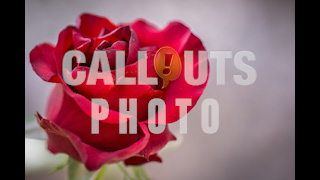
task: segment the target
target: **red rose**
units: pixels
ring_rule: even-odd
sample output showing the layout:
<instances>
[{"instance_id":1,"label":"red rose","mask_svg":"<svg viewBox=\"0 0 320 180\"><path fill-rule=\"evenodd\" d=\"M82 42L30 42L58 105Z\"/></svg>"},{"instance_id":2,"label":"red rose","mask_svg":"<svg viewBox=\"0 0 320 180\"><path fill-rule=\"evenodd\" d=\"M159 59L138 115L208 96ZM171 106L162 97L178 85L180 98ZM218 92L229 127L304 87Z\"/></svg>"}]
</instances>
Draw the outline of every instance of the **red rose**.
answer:
<instances>
[{"instance_id":1,"label":"red rose","mask_svg":"<svg viewBox=\"0 0 320 180\"><path fill-rule=\"evenodd\" d=\"M176 139L167 127L162 134L153 134L147 129L148 117L148 102L154 98L162 98L166 105L166 122L171 123L179 120L179 107L175 105L175 98L192 98L192 106L187 107L189 112L194 106L205 88L207 81L202 85L198 86L189 85L184 78L184 67L178 80L170 82L166 88L161 89L161 80L156 74L153 63L154 53L163 46L169 46L175 49L179 54L183 64L183 56L184 50L191 50L195 52L194 59L198 59L197 54L198 50L206 50L200 40L192 34L189 28L178 22L171 22L165 29L160 30L143 20L138 20L132 23L116 25L105 18L89 14L83 14L76 20L76 26L68 26L61 32L56 46L46 43L38 45L30 52L30 62L35 72L45 81L57 83L49 99L45 118L37 113L38 122L48 135L48 149L53 153L63 152L77 160L84 163L88 170L96 170L105 163L111 163L123 161L128 165L135 165L144 163L148 161L162 161L156 154L170 141ZM73 74L80 70L89 72L92 55L95 50L106 50L111 70L115 74L115 50L122 50L126 51L126 77L137 77L137 50L147 51L148 59L148 77L157 77L160 85L104 85L102 81L98 80L96 85L86 85L86 83L76 86L67 85L62 78L62 60L65 53L70 50L80 50L85 54L87 62L78 64L73 63ZM119 134L119 98L137 98L137 111L138 127L137 134ZM91 134L91 98L103 98L107 100L109 105L109 114L107 119L100 121L100 134ZM194 70L197 74L198 63L194 63Z\"/></svg>"}]
</instances>

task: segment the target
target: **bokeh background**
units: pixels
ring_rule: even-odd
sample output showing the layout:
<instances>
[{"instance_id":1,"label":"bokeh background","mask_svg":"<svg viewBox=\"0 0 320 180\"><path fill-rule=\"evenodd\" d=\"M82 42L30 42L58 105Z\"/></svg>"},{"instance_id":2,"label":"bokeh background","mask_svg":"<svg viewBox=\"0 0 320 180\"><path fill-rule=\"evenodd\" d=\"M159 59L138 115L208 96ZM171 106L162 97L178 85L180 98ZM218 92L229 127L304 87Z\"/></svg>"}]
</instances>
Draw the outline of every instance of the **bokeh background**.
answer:
<instances>
[{"instance_id":1,"label":"bokeh background","mask_svg":"<svg viewBox=\"0 0 320 180\"><path fill-rule=\"evenodd\" d=\"M64 172L60 171L52 175L47 174L53 167L66 158L63 154L53 155L46 150L45 135L36 125L34 115L36 111L44 115L48 96L54 84L42 81L33 71L29 62L29 53L35 45L44 42L56 44L59 32L68 25L74 25L77 16L84 11L107 17L116 23L129 22L141 17L161 28L165 27L169 21L178 20L190 27L193 33L200 38L208 50L225 50L232 51L233 55L240 50L250 50L256 55L256 61L248 63L257 70L257 79L254 84L247 86L237 85L233 80L233 75L243 73L234 67L233 59L226 60L226 85L216 85L216 65L214 60L210 59L211 71L207 87L195 108L188 115L188 134L179 137L182 141L174 149L161 152L163 163L150 163L144 166L152 180L192 180L196 179L205 180L209 179L220 180L295 180L295 54L295 2L279 0L202 0L191 1L181 0L141 1L105 0L93 1L83 0L79 1L37 0L25 0L25 114L26 118L25 165L26 179L64 179ZM215 98L220 104L220 125L218 131L213 134L207 134L202 131L200 120L201 101L207 98ZM173 131L178 132L177 124L169 125Z\"/></svg>"}]
</instances>

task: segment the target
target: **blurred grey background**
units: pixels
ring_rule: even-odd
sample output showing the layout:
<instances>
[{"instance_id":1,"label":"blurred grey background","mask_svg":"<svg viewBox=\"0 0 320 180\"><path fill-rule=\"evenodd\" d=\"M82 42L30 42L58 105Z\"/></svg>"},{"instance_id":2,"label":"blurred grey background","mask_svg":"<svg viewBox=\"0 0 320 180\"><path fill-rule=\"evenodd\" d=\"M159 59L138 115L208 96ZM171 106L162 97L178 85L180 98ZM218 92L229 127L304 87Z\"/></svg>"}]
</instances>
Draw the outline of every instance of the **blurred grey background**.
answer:
<instances>
[{"instance_id":1,"label":"blurred grey background","mask_svg":"<svg viewBox=\"0 0 320 180\"><path fill-rule=\"evenodd\" d=\"M233 52L233 57L239 50L250 50L256 55L256 61L248 63L257 70L257 79L254 84L247 86L236 85L233 79L233 75L243 73L234 67L233 59L226 60L226 85L216 85L215 61L210 59L211 69L208 86L196 106L190 113L188 117L188 134L184 135L182 144L174 150L162 152L163 163L150 163L145 166L150 178L157 180L191 180L198 179L205 180L209 179L220 180L295 180L295 54L295 1L267 0L234 0L160 1L141 1L105 0L93 1L25 0L26 13L25 20L25 106L26 124L34 122L35 111L44 114L48 96L54 84L42 81L33 71L29 62L29 53L35 45L44 42L56 44L59 32L68 25L74 25L77 16L83 12L89 12L107 17L115 23L130 22L141 17L161 28L165 27L169 21L178 20L190 27L193 33L201 39L207 49L215 51L227 50ZM26 179L63 179L63 172L59 172L53 175L48 175L48 170L38 168L45 159L34 153L39 148L46 152L45 143L38 146L29 143L36 140L26 139ZM201 130L200 113L201 101L206 98L215 98L220 104L220 126L217 132L213 134L206 134ZM173 124L170 129L177 131L177 124ZM52 156L47 151L47 156ZM56 155L50 158L55 159Z\"/></svg>"}]
</instances>

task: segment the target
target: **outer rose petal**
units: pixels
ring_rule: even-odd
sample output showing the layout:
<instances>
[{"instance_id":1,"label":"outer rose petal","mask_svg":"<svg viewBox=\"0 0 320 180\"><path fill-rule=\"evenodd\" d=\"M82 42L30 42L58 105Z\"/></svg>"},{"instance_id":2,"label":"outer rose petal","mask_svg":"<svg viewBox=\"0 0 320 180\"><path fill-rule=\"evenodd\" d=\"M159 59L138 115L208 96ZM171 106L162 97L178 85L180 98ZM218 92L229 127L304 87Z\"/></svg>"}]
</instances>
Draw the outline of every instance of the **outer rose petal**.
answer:
<instances>
[{"instance_id":1,"label":"outer rose petal","mask_svg":"<svg viewBox=\"0 0 320 180\"><path fill-rule=\"evenodd\" d=\"M78 18L76 22L76 27L79 28L83 35L91 37L96 37L100 35L106 34L106 33L110 32L116 28L116 27L112 22L107 19L106 18L91 14L87 13L82 13Z\"/></svg>"},{"instance_id":2,"label":"outer rose petal","mask_svg":"<svg viewBox=\"0 0 320 180\"><path fill-rule=\"evenodd\" d=\"M48 137L47 143L48 145L48 149L53 153L65 153L69 155L73 158L81 162L83 162L87 169L91 171L99 169L103 164L108 163L114 163L129 158L141 150L147 142L150 134L145 134L145 136L129 147L116 151L109 152L107 151L102 151L87 144L82 142L79 137L72 133L68 131L61 128L52 122L48 120L43 118L37 113L38 122L43 129L46 130ZM147 127L141 124L141 128L143 132L147 133Z\"/></svg>"},{"instance_id":3,"label":"outer rose petal","mask_svg":"<svg viewBox=\"0 0 320 180\"><path fill-rule=\"evenodd\" d=\"M57 77L56 61L54 53L54 48L51 44L45 43L38 45L30 52L30 62L34 71L35 71L37 75L45 81L52 82L57 82L61 81Z\"/></svg>"},{"instance_id":4,"label":"outer rose petal","mask_svg":"<svg viewBox=\"0 0 320 180\"><path fill-rule=\"evenodd\" d=\"M198 64L208 61L207 58L198 60L198 54L197 56L199 50L205 50L204 46L203 46L201 41L196 36L192 34L189 28L182 24L178 22L172 22L165 27L164 29L160 30L143 20L137 20L131 24L132 29L135 31L140 43L140 47L149 46L156 46L159 48L165 46L169 46L175 49L179 53L182 64L182 70L181 74L178 79L174 81L170 81L169 85L163 90L164 94L163 99L166 104L166 123L171 123L177 121L179 118L179 107L175 105L175 98L191 98L192 102L192 106L188 106L188 112L193 108L206 87L209 75L209 65L208 68L208 74L207 79L205 83L199 86L194 86L190 85L185 81L184 70L184 50L193 50L195 54L194 55L194 61L193 68L195 76L198 72ZM157 86L158 88L162 86L162 81L160 81Z\"/></svg>"},{"instance_id":5,"label":"outer rose petal","mask_svg":"<svg viewBox=\"0 0 320 180\"><path fill-rule=\"evenodd\" d=\"M126 159L140 152L146 145L150 136L146 126L142 123L138 124L138 135L125 135L121 137L118 133L118 125L107 124L105 123L100 123L100 134L96 135L90 134L86 131L90 131L90 118L86 119L86 115L80 111L71 98L64 94L61 85L57 85L54 89L52 96L54 96L48 101L52 103L52 99L57 99L57 103L53 104L53 108L49 103L48 111L48 120L43 118L38 113L37 115L39 124L48 133L48 149L54 153L63 152L68 154L72 157L84 163L89 170L94 170L99 168L105 163L112 163ZM54 108L57 108L58 113L52 113ZM109 147L111 151L101 150ZM57 104L61 103L60 108Z\"/></svg>"},{"instance_id":6,"label":"outer rose petal","mask_svg":"<svg viewBox=\"0 0 320 180\"><path fill-rule=\"evenodd\" d=\"M63 87L64 91L68 96L74 100L74 101L82 111L83 112L88 116L91 117L91 103L93 102L83 95L73 91L63 80L62 77L58 76L57 75L57 79L59 79ZM103 122L113 124L119 124L119 114L121 114L120 112L109 109L109 114L107 118L103 120L100 120L100 122ZM81 66L78 67L73 69L73 72L80 69L88 69L88 67L79 67ZM90 89L84 89L86 93L87 92L92 92L93 88L88 88ZM55 97L49 99L53 99L53 101L55 101ZM104 87L102 87L98 87L98 89L100 89Z\"/></svg>"},{"instance_id":7,"label":"outer rose petal","mask_svg":"<svg viewBox=\"0 0 320 180\"><path fill-rule=\"evenodd\" d=\"M139 154L140 154L145 158L148 160L152 155L157 153L159 151L170 141L176 140L176 138L170 131L167 125L165 129L162 133L158 134L152 134L150 131L150 138L147 145Z\"/></svg>"},{"instance_id":8,"label":"outer rose petal","mask_svg":"<svg viewBox=\"0 0 320 180\"><path fill-rule=\"evenodd\" d=\"M112 124L100 122L99 129L100 134L91 134L91 116L86 115L77 105L74 100L64 93L62 88L59 83L52 92L50 99L48 106L48 112L52 112L52 108L56 108L57 113L51 113L47 114L48 119L56 124L60 127L73 133L79 136L83 142L84 142L102 150L109 151L113 151L121 149L126 147L137 141L138 138L141 138L142 135L138 127L138 134L119 134L119 124ZM106 118L113 118L118 120L119 117L109 116ZM52 102L51 99L56 99L57 101L53 103Z\"/></svg>"},{"instance_id":9,"label":"outer rose petal","mask_svg":"<svg viewBox=\"0 0 320 180\"><path fill-rule=\"evenodd\" d=\"M156 46L160 48L164 46L169 46L173 48L179 53L183 51L183 48L187 41L190 35L192 34L189 28L179 22L172 22L169 24L162 30L157 29L156 27L150 24L143 20L137 20L130 25L135 32L139 40L140 44L141 47L148 46Z\"/></svg>"},{"instance_id":10,"label":"outer rose petal","mask_svg":"<svg viewBox=\"0 0 320 180\"><path fill-rule=\"evenodd\" d=\"M178 79L169 83L169 85L163 90L164 94L163 98L166 104L166 111L167 123L174 122L179 119L179 107L175 105L175 99L180 98L190 98L192 102L192 105L187 107L187 112L189 112L196 104L198 100L202 94L205 88L208 81L210 71L209 67L209 63L207 58L201 59L198 60L198 50L205 50L200 40L195 36L191 34L185 44L182 52L180 53L180 57L182 61L182 70L181 74ZM189 84L185 81L184 55L183 50L194 50L194 54L193 59L194 57L193 70L195 75L197 78L199 64L207 62L208 66L208 74L206 80L203 84L198 86L194 86Z\"/></svg>"},{"instance_id":11,"label":"outer rose petal","mask_svg":"<svg viewBox=\"0 0 320 180\"><path fill-rule=\"evenodd\" d=\"M56 59L56 66L58 74L62 76L62 68L63 58L66 52L72 48L73 46L73 40L76 39L72 36L74 35L73 32L78 30L76 28L72 26L69 26L60 32L57 44L54 50L55 55Z\"/></svg>"},{"instance_id":12,"label":"outer rose petal","mask_svg":"<svg viewBox=\"0 0 320 180\"><path fill-rule=\"evenodd\" d=\"M136 156L129 158L124 161L125 165L141 165L143 164L151 161L162 162L161 158L156 154L152 155L151 155L148 160L146 158L142 157Z\"/></svg>"}]
</instances>

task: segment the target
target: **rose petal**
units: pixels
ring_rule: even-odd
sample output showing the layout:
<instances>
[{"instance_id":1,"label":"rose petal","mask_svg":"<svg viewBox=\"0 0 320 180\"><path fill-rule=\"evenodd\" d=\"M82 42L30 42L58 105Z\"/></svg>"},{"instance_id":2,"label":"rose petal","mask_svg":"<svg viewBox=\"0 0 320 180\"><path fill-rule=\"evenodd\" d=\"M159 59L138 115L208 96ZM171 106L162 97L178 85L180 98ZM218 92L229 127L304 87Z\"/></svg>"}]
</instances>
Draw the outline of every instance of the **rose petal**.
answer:
<instances>
[{"instance_id":1,"label":"rose petal","mask_svg":"<svg viewBox=\"0 0 320 180\"><path fill-rule=\"evenodd\" d=\"M108 101L109 109L119 113L119 98L133 98L137 99L137 117L139 121L143 121L148 119L148 114L146 110L148 106L149 101L154 98L161 98L163 93L162 91L158 90L154 90L151 86L147 85L104 85L104 82L100 79L97 80L96 85L86 85L87 79L81 85L69 87L65 87L72 90L66 90L72 97L76 97L75 101L82 106L85 104L79 101L77 97L81 95L86 97L90 102L92 98L102 98ZM137 62L133 64L125 67L127 72L132 72L128 77L136 77L137 67ZM88 78L89 70L91 70L87 67L83 67L79 66L74 69L72 73L75 77L76 71L85 71ZM112 75L117 72L111 71ZM88 113L91 114L90 110Z\"/></svg>"},{"instance_id":2,"label":"rose petal","mask_svg":"<svg viewBox=\"0 0 320 180\"><path fill-rule=\"evenodd\" d=\"M109 41L114 43L115 42L120 40L124 41L124 40L128 42L129 43L128 50L126 56L127 57L126 61L126 65L131 64L137 60L137 53L139 49L140 48L138 39L135 33L130 26L122 26L109 33L104 36L99 37L97 38L95 43L98 44L102 42L104 40Z\"/></svg>"},{"instance_id":3,"label":"rose petal","mask_svg":"<svg viewBox=\"0 0 320 180\"><path fill-rule=\"evenodd\" d=\"M116 68L115 66L116 64L116 51L125 51L125 54L127 57L128 53L128 48L129 44L127 42L123 41L116 41L112 46L106 49L106 51L107 55L110 68L112 70Z\"/></svg>"},{"instance_id":4,"label":"rose petal","mask_svg":"<svg viewBox=\"0 0 320 180\"><path fill-rule=\"evenodd\" d=\"M42 128L46 131L48 138L47 142L48 148L53 154L60 153L65 153L77 160L84 163L87 169L91 171L99 169L103 165L107 163L115 163L131 157L139 152L146 144L149 138L146 126L142 124L144 123L139 124L143 133L145 133L144 137L143 137L130 146L120 150L116 151L102 151L81 141L79 137L73 133L60 127L54 123L49 120L43 118L37 113L38 122Z\"/></svg>"},{"instance_id":5,"label":"rose petal","mask_svg":"<svg viewBox=\"0 0 320 180\"><path fill-rule=\"evenodd\" d=\"M57 44L54 50L56 59L56 66L58 74L62 76L62 68L63 58L65 54L67 51L72 49L73 45L73 32L76 31L76 28L72 26L69 26L60 32Z\"/></svg>"},{"instance_id":6,"label":"rose petal","mask_svg":"<svg viewBox=\"0 0 320 180\"><path fill-rule=\"evenodd\" d=\"M163 92L159 90L155 90L148 85L115 85L108 93L105 97L104 99L108 101L110 109L117 111L119 111L119 99L122 98L126 98L128 99L133 98L137 99L137 117L138 121L143 121L147 119L148 119L148 112L147 114L148 105L149 101L154 98L161 98L163 93Z\"/></svg>"},{"instance_id":7,"label":"rose petal","mask_svg":"<svg viewBox=\"0 0 320 180\"><path fill-rule=\"evenodd\" d=\"M146 146L139 154L140 154L148 160L150 157L150 155L155 154L159 151L170 141L176 140L176 138L170 131L167 125L165 129L162 133L158 134L154 134L150 132L150 138L147 145Z\"/></svg>"},{"instance_id":8,"label":"rose petal","mask_svg":"<svg viewBox=\"0 0 320 180\"><path fill-rule=\"evenodd\" d=\"M87 38L83 37L81 33L75 30L73 30L72 33L72 38L74 49L79 50L85 53L87 51L88 51L92 43L90 42L92 42L90 38Z\"/></svg>"},{"instance_id":9,"label":"rose petal","mask_svg":"<svg viewBox=\"0 0 320 180\"><path fill-rule=\"evenodd\" d=\"M146 127L143 123L138 123L138 134L119 134L119 126L116 124L100 123L100 134L91 134L91 118L84 113L67 94L63 93L61 85L57 85L52 92L51 99L58 99L57 103L49 104L47 112L48 112L48 120L44 119L38 114L39 123L46 131L48 135L48 147L53 153L62 152L68 153L74 158L83 162L88 165L88 169L96 168L104 163L110 163L125 159L141 151L146 145L149 138L149 133ZM52 113L53 108L57 108L58 113ZM95 161L101 162L97 165ZM92 151L96 154L88 153ZM93 168L91 163L95 164Z\"/></svg>"},{"instance_id":10,"label":"rose petal","mask_svg":"<svg viewBox=\"0 0 320 180\"><path fill-rule=\"evenodd\" d=\"M61 85L57 85L52 92L51 97L59 101L53 104L48 104L48 113L52 109L51 105L57 107L60 101L60 109L57 108L58 113L54 114L48 114L48 118L59 126L69 131L78 135L81 139L81 140L102 150L106 150L111 151L121 149L136 141L139 138L137 134L130 134L126 135L122 134L119 134L119 125L117 124L100 123L99 130L100 134L91 134L91 116L86 115L76 104L73 99L66 94L65 93L61 93L62 89ZM63 98L63 100L60 99Z\"/></svg>"},{"instance_id":11,"label":"rose petal","mask_svg":"<svg viewBox=\"0 0 320 180\"><path fill-rule=\"evenodd\" d=\"M103 17L87 13L82 13L78 18L76 22L76 27L80 30L83 35L91 37L97 37L100 35L106 34L110 32L116 28L116 27L112 22L107 19Z\"/></svg>"},{"instance_id":12,"label":"rose petal","mask_svg":"<svg viewBox=\"0 0 320 180\"><path fill-rule=\"evenodd\" d=\"M87 85L87 83L89 75L90 69L92 74L97 72L89 68L90 67L79 66L75 68L74 68L72 72L72 76L76 78L76 74L80 71L82 71L86 72L86 76L85 80L82 84L75 86L71 86L70 88L75 92L84 96L90 100L92 99L90 98L104 98L108 93L114 86L115 85L104 84L103 80L98 78L95 84L96 85ZM113 74L110 75L113 77L110 77L114 80L115 78Z\"/></svg>"},{"instance_id":13,"label":"rose petal","mask_svg":"<svg viewBox=\"0 0 320 180\"><path fill-rule=\"evenodd\" d=\"M187 42L188 39L191 34L191 33L190 29L181 23L179 22L172 22L165 27L164 29L160 30L158 29L154 26L141 19L134 22L130 25L135 32L139 40L140 44L141 47L148 46L156 46L160 48L164 46L169 46L175 49L178 53L182 52L184 46Z\"/></svg>"},{"instance_id":14,"label":"rose petal","mask_svg":"<svg viewBox=\"0 0 320 180\"><path fill-rule=\"evenodd\" d=\"M48 43L44 43L36 46L30 53L30 62L34 71L35 71L37 75L45 81L52 82L60 82L59 78L57 78L56 60L55 58L53 45L52 45Z\"/></svg>"},{"instance_id":15,"label":"rose petal","mask_svg":"<svg viewBox=\"0 0 320 180\"><path fill-rule=\"evenodd\" d=\"M48 120L43 118L38 112L36 116L40 126L46 131L48 137L47 140L48 148L52 153L56 153L63 152L67 154L73 158L79 161L81 161L81 159L86 159L88 155L80 153L82 151L76 148L81 147L81 143L78 137L77 136L62 129L54 123Z\"/></svg>"},{"instance_id":16,"label":"rose petal","mask_svg":"<svg viewBox=\"0 0 320 180\"><path fill-rule=\"evenodd\" d=\"M75 92L64 82L61 83L65 92L68 96L74 100L77 105L87 116L91 117L91 107L92 103L90 99L87 98L83 95ZM100 120L101 123L118 124L123 122L121 121L119 121L120 112L109 109L109 114L107 118L103 120Z\"/></svg>"},{"instance_id":17,"label":"rose petal","mask_svg":"<svg viewBox=\"0 0 320 180\"><path fill-rule=\"evenodd\" d=\"M199 73L198 72L198 64L209 60L205 59L198 60L198 54L197 56L199 50L205 50L204 46L203 46L201 41L195 35L191 33L190 29L184 25L178 22L172 22L163 29L159 29L143 20L137 20L131 24L132 29L135 31L140 43L140 47L156 45L159 48L165 46L169 46L175 49L179 53L182 64L182 70L181 74L178 79L174 81L170 81L168 86L163 90L164 94L163 99L166 104L166 122L171 123L177 121L179 118L179 107L175 105L175 98L191 98L193 104L187 108L188 112L194 107L197 101L203 92L207 84L208 78L205 83L199 86L194 86L190 85L185 81L184 72L184 50L193 50L195 54L194 57L194 64L193 69L195 74ZM160 80L156 89L160 89L162 84L162 80Z\"/></svg>"},{"instance_id":18,"label":"rose petal","mask_svg":"<svg viewBox=\"0 0 320 180\"><path fill-rule=\"evenodd\" d=\"M149 160L146 159L146 158L138 156L131 157L127 159L124 161L125 165L134 165L138 166L136 165L141 165L145 163L153 161L158 162L162 162L162 159L156 154L149 156Z\"/></svg>"},{"instance_id":19,"label":"rose petal","mask_svg":"<svg viewBox=\"0 0 320 180\"><path fill-rule=\"evenodd\" d=\"M198 100L202 94L205 88L208 81L209 74L210 72L208 59L206 58L198 60L198 51L201 50L205 50L205 49L200 40L195 36L191 34L188 39L184 47L182 52L180 53L180 57L182 61L182 71L180 77L174 81L171 81L167 87L163 89L164 94L163 99L166 104L166 122L171 123L177 121L179 118L179 107L175 105L175 99L180 98L190 98L192 102L192 105L187 107L187 112L189 112L196 104ZM194 86L189 84L185 81L184 60L184 50L194 50L194 59L193 70L195 75L199 74L198 73L198 65L207 61L208 67L208 73L206 81L202 85Z\"/></svg>"},{"instance_id":20,"label":"rose petal","mask_svg":"<svg viewBox=\"0 0 320 180\"><path fill-rule=\"evenodd\" d=\"M58 115L60 111L61 105L62 104L64 100L64 96L65 92L64 92L63 88L60 87L56 85L52 91L48 101L46 111L46 115L48 119L55 119Z\"/></svg>"}]
</instances>

